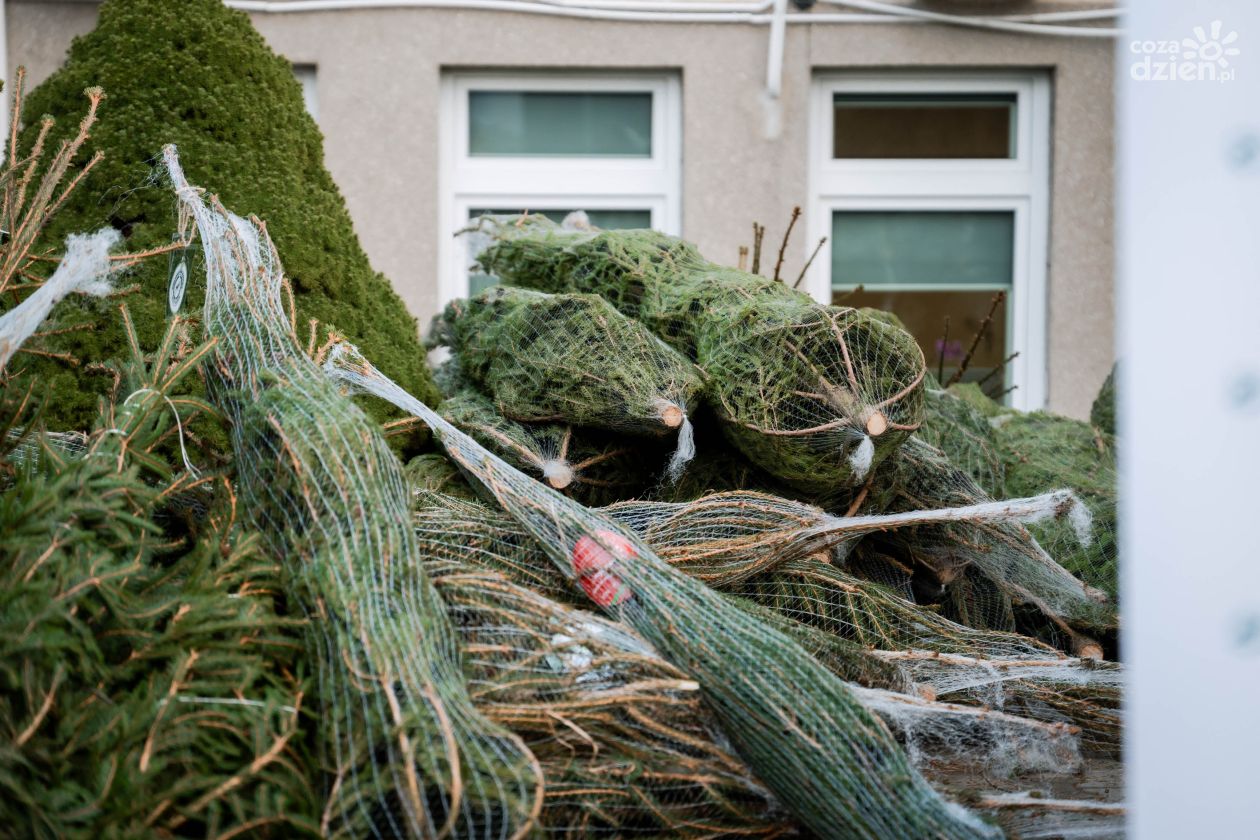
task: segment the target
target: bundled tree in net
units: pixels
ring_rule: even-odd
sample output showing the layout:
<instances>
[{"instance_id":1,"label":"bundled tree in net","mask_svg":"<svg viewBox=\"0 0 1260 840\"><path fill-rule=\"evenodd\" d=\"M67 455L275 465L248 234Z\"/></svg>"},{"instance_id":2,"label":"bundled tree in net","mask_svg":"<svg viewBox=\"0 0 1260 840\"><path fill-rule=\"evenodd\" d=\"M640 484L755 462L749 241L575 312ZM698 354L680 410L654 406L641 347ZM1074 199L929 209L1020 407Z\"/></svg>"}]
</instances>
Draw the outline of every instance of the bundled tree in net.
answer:
<instances>
[{"instance_id":1,"label":"bundled tree in net","mask_svg":"<svg viewBox=\"0 0 1260 840\"><path fill-rule=\"evenodd\" d=\"M1005 467L997 446L994 429L988 416L975 404L979 400L990 400L972 383L954 385L949 388L930 387L925 390L926 417L918 433L919 438L944 452L953 464L968 474L983 491L994 498L1003 498L1007 495L1005 485ZM964 393L967 389L974 389L970 396Z\"/></svg>"},{"instance_id":2,"label":"bundled tree in net","mask_svg":"<svg viewBox=\"0 0 1260 840\"><path fill-rule=\"evenodd\" d=\"M511 468L379 373L349 344L331 350L325 370L348 384L391 401L428 423L450 456L481 483L538 542L558 569L600 607L640 632L665 658L699 681L703 696L740 756L810 832L861 837L912 836L993 837L993 830L940 798L909 763L889 731L859 702L847 686L786 635L754 619L709 588L666 563L631 532Z\"/></svg>"},{"instance_id":3,"label":"bundled tree in net","mask_svg":"<svg viewBox=\"0 0 1260 840\"><path fill-rule=\"evenodd\" d=\"M470 693L480 710L520 735L538 757L548 784L540 822L549 831L588 836L693 836L697 835L754 836L795 833L793 822L743 762L733 754L701 697L698 683L658 656L651 646L630 628L586 611L559 603L488 568L452 559L459 551L437 518L416 521L418 539L426 549L426 565L467 650Z\"/></svg>"},{"instance_id":4,"label":"bundled tree in net","mask_svg":"<svg viewBox=\"0 0 1260 840\"><path fill-rule=\"evenodd\" d=\"M516 220L490 221L498 241L480 256L483 266L508 282L536 288L598 293L693 359L707 374L706 396L730 441L754 464L798 488L814 494L854 490L922 421L922 384L926 371L922 353L908 333L862 310L822 306L780 283L707 263L687 244L651 231L568 232L534 216Z\"/></svg>"},{"instance_id":5,"label":"bundled tree in net","mask_svg":"<svg viewBox=\"0 0 1260 840\"><path fill-rule=\"evenodd\" d=\"M661 557L725 592L733 605L790 636L829 670L848 681L868 687L922 693L948 701L1013 711L1034 720L1078 726L1091 748L1113 751L1119 746L1119 672L1112 666L1074 660L1035 640L1015 633L979 630L950 621L932 608L925 608L837 566L843 553L819 554L778 563L771 570L748 578L745 566L729 564L732 552L752 546L747 540L758 520L768 524L766 550L774 548L777 519L768 508L752 515L735 509L742 494L723 494L687 506L628 502L605 507L604 513L644 536ZM429 540L431 553L454 562L461 560L502 574L517 583L558 602L573 603L582 599L525 529L505 513L438 493L417 493L414 519L421 534L441 529L454 540ZM726 541L717 535L729 517L738 523ZM801 522L812 522L803 506L794 510ZM1051 732L1052 741L1062 740L1062 733ZM891 528L897 517L883 518Z\"/></svg>"},{"instance_id":6,"label":"bundled tree in net","mask_svg":"<svg viewBox=\"0 0 1260 840\"><path fill-rule=\"evenodd\" d=\"M1114 438L1096 425L1045 412L1022 412L997 404L974 385L955 385L945 390L928 390L928 415L918 437L942 450L952 464L968 474L984 493L994 497L1033 495L1057 487L1070 487L1083 502L1089 514L1086 540L1079 539L1070 521L1031 523L1029 529L1040 545L1063 567L1114 602L1118 595L1116 568L1117 482Z\"/></svg>"},{"instance_id":7,"label":"bundled tree in net","mask_svg":"<svg viewBox=\"0 0 1260 840\"><path fill-rule=\"evenodd\" d=\"M1119 619L1106 594L1084 583L1056 561L1023 525L1011 523L959 523L903 529L874 537L881 550L899 559L905 566L929 577L961 600L963 609L954 615L966 623L984 627L1014 629L1012 606L1026 607L1031 618L1057 643L1098 658L1103 652L1094 636L1114 634ZM990 499L965 472L954 466L940 451L922 441L911 440L880 473L867 503L874 509L913 511L975 504ZM1075 541L1086 545L1090 539L1090 512L1083 504L1061 520ZM1034 519L1027 527L1041 527Z\"/></svg>"},{"instance_id":8,"label":"bundled tree in net","mask_svg":"<svg viewBox=\"0 0 1260 840\"><path fill-rule=\"evenodd\" d=\"M882 662L898 665L908 683L942 701L981 705L1052 723L1066 723L1080 728L1091 747L1113 751L1119 748L1120 673L1116 665L1068 657L1039 641L1013 632L979 629L952 621L931 607L926 608L816 556L794 560L732 587L730 591L803 624L857 643Z\"/></svg>"},{"instance_id":9,"label":"bundled tree in net","mask_svg":"<svg viewBox=\"0 0 1260 840\"><path fill-rule=\"evenodd\" d=\"M1118 599L1117 540L1117 479L1115 440L1086 422L1043 412L1004 415L995 426L995 441L1004 464L1006 491L1012 494L1022 494L1052 485L1072 487L1090 511L1089 540L1081 541L1061 523L1037 523L1030 526L1030 531L1058 562L1090 586L1107 594L1113 603Z\"/></svg>"},{"instance_id":10,"label":"bundled tree in net","mask_svg":"<svg viewBox=\"0 0 1260 840\"><path fill-rule=\"evenodd\" d=\"M696 404L702 384L699 372L686 360L637 323L621 314L599 296L583 294L554 295L498 285L469 300L450 303L433 330L435 340L449 344L459 361L461 372L489 392L498 410L507 417L524 422L562 422L634 435L660 436L677 431L679 444L669 470L672 476L679 475L694 450L689 414Z\"/></svg>"},{"instance_id":11,"label":"bundled tree in net","mask_svg":"<svg viewBox=\"0 0 1260 840\"><path fill-rule=\"evenodd\" d=\"M300 348L281 304L281 267L264 227L207 204L184 177L173 147L166 147L165 162L180 202L196 226L206 263L205 325L215 344L213 358L205 367L214 401L232 421L232 440L239 472L242 510L264 535L269 551L282 563L287 594L308 616L307 649L318 675L319 739L329 786L320 831L340 835L520 837L534 826L541 803L542 778L535 758L516 736L483 717L467 695L457 636L424 569L413 529L407 519L407 492L397 460L362 411L342 396Z\"/></svg>"},{"instance_id":12,"label":"bundled tree in net","mask_svg":"<svg viewBox=\"0 0 1260 840\"><path fill-rule=\"evenodd\" d=\"M653 464L666 460L667 454L650 452L650 443L617 437L567 423L545 422L523 423L503 417L489 398L472 389L463 389L444 401L441 407L442 416L518 469L587 504L599 504L641 492L654 482Z\"/></svg>"}]
</instances>

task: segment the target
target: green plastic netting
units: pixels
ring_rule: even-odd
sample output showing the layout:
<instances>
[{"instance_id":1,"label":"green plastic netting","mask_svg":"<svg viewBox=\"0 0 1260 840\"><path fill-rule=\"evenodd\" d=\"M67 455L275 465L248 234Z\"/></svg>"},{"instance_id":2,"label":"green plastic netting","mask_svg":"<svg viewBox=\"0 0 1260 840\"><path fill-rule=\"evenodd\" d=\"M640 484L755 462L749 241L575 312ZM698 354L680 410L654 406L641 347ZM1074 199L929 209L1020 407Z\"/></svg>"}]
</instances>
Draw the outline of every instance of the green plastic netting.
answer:
<instances>
[{"instance_id":1,"label":"green plastic netting","mask_svg":"<svg viewBox=\"0 0 1260 840\"><path fill-rule=\"evenodd\" d=\"M904 529L875 537L879 547L908 568L925 574L963 601L965 609L955 613L959 620L974 626L1014 629L1012 622L1003 617L1014 605L1023 606L1044 621L1052 639L1090 656L1102 656L1101 647L1087 634L1114 634L1119 620L1105 593L1089 586L1060 565L1023 525L1011 523L961 523ZM912 438L877 475L870 499L871 508L892 511L914 511L978 504L990 498L967 473L952 464L938 449ZM1091 517L1087 506L1075 507L1058 532L1075 544L1088 544L1091 537ZM1029 523L1030 528L1042 527L1041 523Z\"/></svg>"},{"instance_id":2,"label":"green plastic netting","mask_svg":"<svg viewBox=\"0 0 1260 840\"><path fill-rule=\"evenodd\" d=\"M439 516L416 519L417 537L426 551L426 566L456 625L466 652L470 695L487 716L521 735L540 761L547 784L540 822L548 832L592 836L765 835L793 830L790 818L726 743L694 680L661 658L645 640L622 624L547 597L481 565L450 559L460 553Z\"/></svg>"},{"instance_id":3,"label":"green plastic netting","mask_svg":"<svg viewBox=\"0 0 1260 840\"><path fill-rule=\"evenodd\" d=\"M799 544L784 538L794 525L815 526L821 512L784 500L743 493L718 494L689 505L625 502L604 508L605 514L637 531L662 558L736 597L733 602L757 618L789 634L839 677L871 687L907 690L907 685L927 690L935 697L1008 710L1051 723L1068 723L1082 728L1085 741L1096 748L1118 749L1119 675L1114 666L1072 659L1032 639L1010 632L981 631L954 622L837 566L843 552L800 557L798 551L779 552L776 559L767 560L755 554L757 565L774 567L750 577L751 563L730 562L755 545L774 558L776 549ZM436 493L418 494L416 521L425 529L445 528L462 548L454 550L434 542L431 550L441 555L462 556L480 567L498 571L532 590L567 603L580 599L537 543L509 514ZM889 672L884 663L897 663L898 672Z\"/></svg>"},{"instance_id":4,"label":"green plastic netting","mask_svg":"<svg viewBox=\"0 0 1260 840\"><path fill-rule=\"evenodd\" d=\"M1114 604L1118 600L1117 493L1116 439L1085 422L1043 412L1006 414L995 422L994 438L1004 464L1006 491L1013 494L1035 493L1050 487L1072 487L1091 513L1088 542L1079 542L1058 523L1042 523L1029 527L1037 540L1051 552L1057 561L1088 585L1106 593Z\"/></svg>"}]
</instances>

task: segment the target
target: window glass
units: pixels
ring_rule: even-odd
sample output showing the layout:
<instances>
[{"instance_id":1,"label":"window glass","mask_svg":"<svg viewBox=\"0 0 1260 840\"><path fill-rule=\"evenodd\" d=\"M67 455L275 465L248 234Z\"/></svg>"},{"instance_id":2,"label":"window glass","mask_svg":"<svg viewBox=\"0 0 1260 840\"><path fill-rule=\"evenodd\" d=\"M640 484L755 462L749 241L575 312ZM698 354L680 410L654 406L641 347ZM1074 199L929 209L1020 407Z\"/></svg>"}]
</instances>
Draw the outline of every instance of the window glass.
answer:
<instances>
[{"instance_id":1,"label":"window glass","mask_svg":"<svg viewBox=\"0 0 1260 840\"><path fill-rule=\"evenodd\" d=\"M835 211L832 228L832 281L834 302L848 306L869 306L896 314L919 343L932 371L942 364L947 379L959 365L974 335L980 330L997 291L1008 291L1007 304L998 306L975 351L964 376L965 382L983 378L1007 356L1009 292L1012 283L1014 216L1010 211ZM945 335L945 317L949 317L949 335ZM991 381L990 389L1000 388L1000 383ZM860 285L862 291L849 291Z\"/></svg>"},{"instance_id":2,"label":"window glass","mask_svg":"<svg viewBox=\"0 0 1260 840\"><path fill-rule=\"evenodd\" d=\"M651 227L651 211L644 209L613 209L611 210L589 210L585 211L590 222L595 227L607 230L620 229L642 229ZM469 297L473 296L498 282L494 276L480 273L474 267L469 273ZM469 211L470 220L483 215L507 215L524 213L524 209L509 210L499 209L474 208ZM542 215L560 224L574 210L568 209L531 210L531 214ZM469 255L470 264L476 258L478 251Z\"/></svg>"},{"instance_id":3,"label":"window glass","mask_svg":"<svg viewBox=\"0 0 1260 840\"><path fill-rule=\"evenodd\" d=\"M648 92L566 92L473 90L469 94L469 154L473 156L563 156L586 157L651 157L652 115L652 94Z\"/></svg>"},{"instance_id":4,"label":"window glass","mask_svg":"<svg viewBox=\"0 0 1260 840\"><path fill-rule=\"evenodd\" d=\"M833 303L854 307L871 307L896 314L923 350L930 371L941 369L946 380L957 370L973 338L980 329L992 305L995 291L921 291L864 290L853 292L833 292ZM999 305L974 352L962 381L977 381L989 374L1008 354L1008 311L1010 302L1009 295L1006 303ZM1001 377L995 375L984 386L991 393L1001 389ZM945 331L945 319L949 317L948 336Z\"/></svg>"},{"instance_id":5,"label":"window glass","mask_svg":"<svg viewBox=\"0 0 1260 840\"><path fill-rule=\"evenodd\" d=\"M1013 158L1015 154L1016 130L1016 94L875 94L835 93L833 101L833 157L851 159L956 159Z\"/></svg>"},{"instance_id":6,"label":"window glass","mask_svg":"<svg viewBox=\"0 0 1260 840\"><path fill-rule=\"evenodd\" d=\"M917 285L942 286L963 284L1001 287L1010 285L1012 277L1014 215L1009 211L834 211L832 221L832 288L852 288L858 285Z\"/></svg>"}]
</instances>

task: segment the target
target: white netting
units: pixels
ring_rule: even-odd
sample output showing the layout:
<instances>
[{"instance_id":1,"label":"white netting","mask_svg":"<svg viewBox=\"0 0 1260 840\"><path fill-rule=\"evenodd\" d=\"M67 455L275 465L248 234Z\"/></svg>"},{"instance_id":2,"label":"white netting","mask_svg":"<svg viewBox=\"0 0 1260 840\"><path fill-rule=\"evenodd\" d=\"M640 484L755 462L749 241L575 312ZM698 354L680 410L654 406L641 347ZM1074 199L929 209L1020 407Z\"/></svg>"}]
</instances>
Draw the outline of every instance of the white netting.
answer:
<instances>
[{"instance_id":1,"label":"white netting","mask_svg":"<svg viewBox=\"0 0 1260 840\"><path fill-rule=\"evenodd\" d=\"M964 767L995 777L1032 773L1069 773L1079 769L1081 762L1077 729L1064 723L1045 723L976 706L936 702L906 694L879 689L857 688L854 692L864 704L878 714L905 745L912 760L917 764L943 765L949 768Z\"/></svg>"},{"instance_id":2,"label":"white netting","mask_svg":"<svg viewBox=\"0 0 1260 840\"><path fill-rule=\"evenodd\" d=\"M89 235L72 235L68 238L66 251L54 273L33 293L17 306L0 316L0 371L3 371L11 357L38 328L54 306L69 294L76 292L100 297L112 291L108 279L110 268L108 252L121 238L117 230L106 228Z\"/></svg>"},{"instance_id":3,"label":"white netting","mask_svg":"<svg viewBox=\"0 0 1260 840\"><path fill-rule=\"evenodd\" d=\"M551 294L500 286L489 289L470 300L451 303L434 326L432 340L448 344L464 376L486 390L500 413L513 420L528 422L558 422L633 435L656 436L678 434L678 446L666 469L669 477L676 480L694 452L690 415L703 384L698 370L640 324L624 316L597 295Z\"/></svg>"},{"instance_id":4,"label":"white netting","mask_svg":"<svg viewBox=\"0 0 1260 840\"><path fill-rule=\"evenodd\" d=\"M1009 523L984 524L961 523L956 525L930 526L899 531L879 541L887 553L929 574L957 598L956 612L965 623L1013 630L1012 605L1024 605L1039 615L1052 635L1063 636L1077 653L1099 659L1103 652L1093 635L1114 633L1119 621L1105 594L1091 587L1062 567L1023 526ZM910 511L984 503L990 498L967 473L952 464L941 451L917 439L911 439L890 458L871 491L872 507L892 511ZM1086 511L1079 511L1060 527L1062 542L1093 538Z\"/></svg>"},{"instance_id":5,"label":"white netting","mask_svg":"<svg viewBox=\"0 0 1260 840\"><path fill-rule=\"evenodd\" d=\"M478 257L483 266L509 283L554 292L581 292L601 295L628 316L639 320L703 369L708 379L706 399L720 419L723 433L748 459L771 474L809 493L854 491L923 419L924 355L909 335L865 311L820 305L781 283L708 263L687 243L650 231L572 231L557 226L540 216L512 219L483 219L477 230L497 240Z\"/></svg>"},{"instance_id":6,"label":"white netting","mask_svg":"<svg viewBox=\"0 0 1260 840\"><path fill-rule=\"evenodd\" d=\"M960 625L834 565L822 554L800 557L801 547L818 549L821 539L917 522L916 516L857 517L819 528L819 520L834 519L809 506L759 494L736 492L712 495L689 504L622 502L603 509L608 517L634 530L667 562L710 585L735 595L741 608L791 634L834 672L849 680L1016 712L1034 720L1075 725L1093 749L1118 750L1120 670L1114 664L1067 658L1048 646L1014 633L978 630ZM420 527L443 530L460 547L456 556L505 575L556 600L580 599L526 529L509 516L473 501L418 489L415 518ZM964 519L969 515L995 516L1002 511L994 507L924 512L928 515ZM1022 504L1034 508L1053 503L1054 497ZM440 543L432 543L429 550L440 554L452 551ZM1021 512L1019 504L1005 510L1007 516ZM871 660L894 666L893 673Z\"/></svg>"},{"instance_id":7,"label":"white netting","mask_svg":"<svg viewBox=\"0 0 1260 840\"><path fill-rule=\"evenodd\" d=\"M353 390L385 399L428 424L471 488L432 455L412 463L412 491L378 434L298 350L279 300L279 266L264 229L199 200L167 153L173 179L203 238L208 263L207 328L218 341L210 393L231 418L246 506L285 564L291 598L308 611L328 722L321 731L331 784L324 830L344 834L523 835L539 828L584 835L790 834L794 819L817 836L988 837L995 829L936 794L916 769L946 766L999 774L1062 772L1079 764L1079 743L1115 748L1120 675L984 621L967 627L910 601L924 569L966 606L1033 607L1055 630L1089 642L1081 630L1115 625L1092 592L1060 568L1019 523L1080 529L1080 505L1069 491L998 502L935 462L930 446L903 444L921 416L923 365L896 329L854 310L820 307L694 263L684 243L630 241L649 265L696 270L684 329L677 291L642 283L619 262L614 283L617 306L705 365L704 395L743 455L817 498L844 499L847 516L760 492L734 492L683 503L633 501L594 511L555 491L598 487L600 466L619 476L652 448L617 452L618 441L676 436L675 467L695 450L688 422L703 389L698 369L595 296L503 289L448 310L442 332L456 351L466 402L437 413L401 390L344 341L329 343L323 373ZM538 259L567 261L567 277L600 268L615 241L585 231ZM739 340L721 339L692 306L701 287ZM584 263L574 243L603 249ZM578 609L594 601L612 620ZM886 575L898 592L862 577ZM894 555L899 544L919 552L908 560ZM474 502L473 489L504 512Z\"/></svg>"},{"instance_id":8,"label":"white netting","mask_svg":"<svg viewBox=\"0 0 1260 840\"><path fill-rule=\"evenodd\" d=\"M475 709L466 688L457 636L425 571L408 515L407 493L399 465L376 428L353 403L343 397L299 347L281 304L281 267L264 227L206 203L184 177L173 147L163 153L184 214L190 214L200 236L207 266L205 325L216 342L209 373L211 397L230 418L243 507L284 567L287 595L309 618L308 652L318 674L319 734L329 785L322 831L340 836L438 836L521 837L531 830L542 804L542 775L535 758L519 739Z\"/></svg>"},{"instance_id":9,"label":"white netting","mask_svg":"<svg viewBox=\"0 0 1260 840\"><path fill-rule=\"evenodd\" d=\"M669 660L697 679L705 698L738 752L776 795L808 829L822 833L842 832L853 837L923 836L990 837L992 830L940 799L915 772L889 733L853 695L853 691L786 635L748 616L716 593L664 562L630 531L517 472L388 380L346 343L331 349L325 370L357 390L384 398L425 421L453 459L474 477L530 532L560 571L602 608L639 631Z\"/></svg>"},{"instance_id":10,"label":"white netting","mask_svg":"<svg viewBox=\"0 0 1260 840\"><path fill-rule=\"evenodd\" d=\"M548 832L581 836L756 836L795 832L789 817L731 749L701 697L699 684L660 657L649 643L621 623L554 601L485 567L446 558L461 554L439 516L416 521L420 545L433 549L425 564L455 624L467 655L470 695L487 716L521 735L540 761L547 783L540 823Z\"/></svg>"},{"instance_id":11,"label":"white netting","mask_svg":"<svg viewBox=\"0 0 1260 840\"><path fill-rule=\"evenodd\" d=\"M991 817L1012 836L1025 840L1123 840L1126 836L1126 807L1121 803L1087 800L1062 799L1029 792L1009 793L995 792L975 797L974 806Z\"/></svg>"}]
</instances>

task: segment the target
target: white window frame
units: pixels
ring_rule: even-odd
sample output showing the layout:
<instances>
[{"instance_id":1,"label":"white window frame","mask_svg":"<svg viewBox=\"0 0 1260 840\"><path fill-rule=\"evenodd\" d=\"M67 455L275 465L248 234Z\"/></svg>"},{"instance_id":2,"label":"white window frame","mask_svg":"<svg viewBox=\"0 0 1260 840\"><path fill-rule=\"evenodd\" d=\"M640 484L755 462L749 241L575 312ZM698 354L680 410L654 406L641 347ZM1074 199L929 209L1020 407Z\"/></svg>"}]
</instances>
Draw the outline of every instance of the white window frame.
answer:
<instances>
[{"instance_id":1,"label":"white window frame","mask_svg":"<svg viewBox=\"0 0 1260 840\"><path fill-rule=\"evenodd\" d=\"M829 237L804 280L808 291L819 301L831 302L831 233L833 211L842 210L1006 210L1014 213L1013 271L1008 306L1008 353L1020 351L1007 368L1007 384L1019 386L1010 394L1011 405L1024 410L1044 408L1047 396L1047 272L1049 221L1050 105L1051 91L1049 76L1036 72L906 72L892 70L877 72L827 71L814 76L810 103L808 244ZM833 98L836 93L916 94L957 93L1013 94L1016 98L1016 141L1013 159L833 159ZM960 285L896 286L896 291L989 289L993 287Z\"/></svg>"},{"instance_id":2,"label":"white window frame","mask_svg":"<svg viewBox=\"0 0 1260 840\"><path fill-rule=\"evenodd\" d=\"M621 209L651 211L651 227L673 235L681 234L681 85L677 72L616 72L524 71L449 71L442 79L440 150L440 255L439 306L468 294L469 257L465 238L452 235L466 224L470 208L518 207L532 211L569 208L588 210ZM469 156L469 94L472 90L641 92L652 94L651 157L595 157Z\"/></svg>"}]
</instances>

